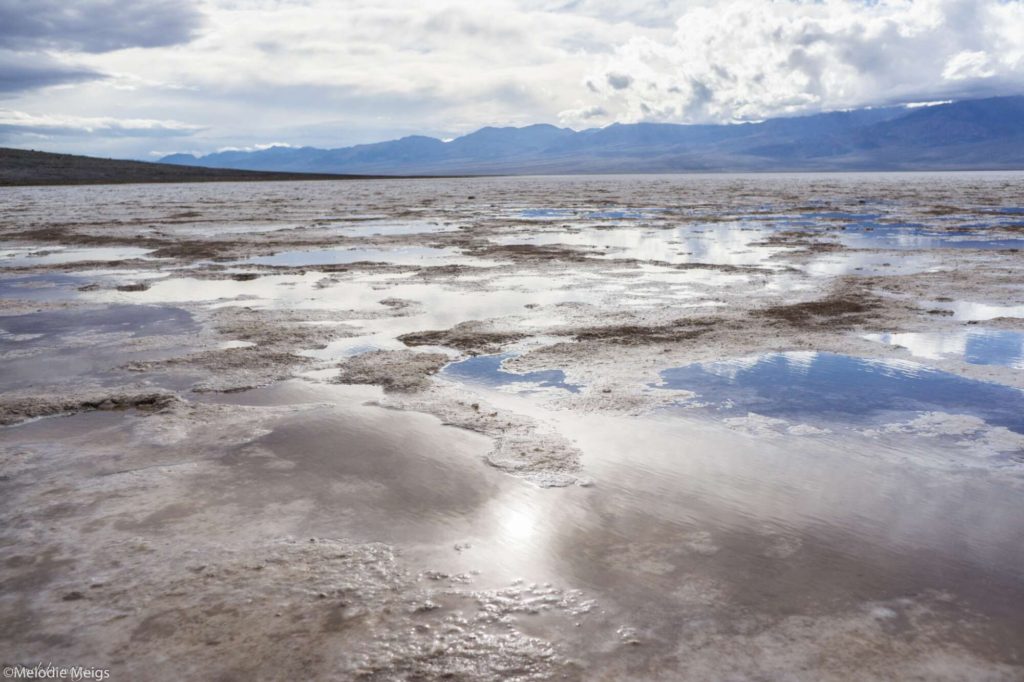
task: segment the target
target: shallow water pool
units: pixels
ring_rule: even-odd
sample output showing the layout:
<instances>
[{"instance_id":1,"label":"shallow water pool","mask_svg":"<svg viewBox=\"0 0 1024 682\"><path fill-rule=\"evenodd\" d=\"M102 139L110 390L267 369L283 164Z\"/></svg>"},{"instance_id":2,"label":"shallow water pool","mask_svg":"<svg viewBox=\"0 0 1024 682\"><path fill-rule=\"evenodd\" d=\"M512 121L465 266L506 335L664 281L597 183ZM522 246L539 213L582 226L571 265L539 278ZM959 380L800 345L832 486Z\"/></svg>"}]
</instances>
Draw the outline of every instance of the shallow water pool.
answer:
<instances>
[{"instance_id":1,"label":"shallow water pool","mask_svg":"<svg viewBox=\"0 0 1024 682\"><path fill-rule=\"evenodd\" d=\"M698 402L719 411L744 414L752 412L770 417L813 422L864 422L893 413L940 411L977 416L991 424L1024 433L1024 391L1011 387L969 379L907 361L867 359L837 354L813 352L788 352L767 354L714 362L698 363L664 370L660 373L662 382L657 388L695 391Z\"/></svg>"},{"instance_id":2,"label":"shallow water pool","mask_svg":"<svg viewBox=\"0 0 1024 682\"><path fill-rule=\"evenodd\" d=\"M927 359L956 358L970 364L985 365L998 365L1024 370L1024 332L1006 330L972 329L950 332L899 333L885 333L867 334L862 338L881 343L905 348L915 356Z\"/></svg>"},{"instance_id":3,"label":"shallow water pool","mask_svg":"<svg viewBox=\"0 0 1024 682\"><path fill-rule=\"evenodd\" d=\"M503 368L503 362L515 356L507 353L495 355L480 355L449 364L442 371L442 375L469 383L479 384L495 388L519 385L530 385L540 388L554 388L576 393L580 391L580 386L568 383L563 370L544 370L521 373L509 372Z\"/></svg>"}]
</instances>

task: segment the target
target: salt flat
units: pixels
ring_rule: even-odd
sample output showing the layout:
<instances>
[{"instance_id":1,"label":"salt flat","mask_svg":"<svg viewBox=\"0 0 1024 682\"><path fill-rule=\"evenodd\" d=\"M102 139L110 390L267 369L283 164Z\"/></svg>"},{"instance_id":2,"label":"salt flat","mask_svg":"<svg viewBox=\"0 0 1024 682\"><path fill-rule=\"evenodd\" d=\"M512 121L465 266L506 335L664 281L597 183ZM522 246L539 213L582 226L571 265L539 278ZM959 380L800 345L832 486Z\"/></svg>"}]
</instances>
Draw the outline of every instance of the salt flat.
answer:
<instances>
[{"instance_id":1,"label":"salt flat","mask_svg":"<svg viewBox=\"0 0 1024 682\"><path fill-rule=\"evenodd\" d=\"M546 177L0 188L0 543L0 660L77 660L134 679L557 679L1018 680L1024 677L1024 326L1022 173Z\"/></svg>"}]
</instances>

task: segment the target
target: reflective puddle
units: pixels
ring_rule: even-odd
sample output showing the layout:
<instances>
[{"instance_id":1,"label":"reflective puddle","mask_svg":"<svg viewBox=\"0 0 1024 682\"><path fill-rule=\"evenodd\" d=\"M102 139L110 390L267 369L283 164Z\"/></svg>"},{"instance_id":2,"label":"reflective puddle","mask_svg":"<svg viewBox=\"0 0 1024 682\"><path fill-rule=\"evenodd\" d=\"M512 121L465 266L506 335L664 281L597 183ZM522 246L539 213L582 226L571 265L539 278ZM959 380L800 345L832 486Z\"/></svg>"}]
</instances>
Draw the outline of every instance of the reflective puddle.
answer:
<instances>
[{"instance_id":1,"label":"reflective puddle","mask_svg":"<svg viewBox=\"0 0 1024 682\"><path fill-rule=\"evenodd\" d=\"M476 384L494 388L513 387L519 392L528 392L539 389L560 389L575 393L580 391L580 386L567 383L563 370L546 370L521 373L509 372L503 368L503 363L515 355L505 354L476 356L447 365L440 373L444 376L468 383Z\"/></svg>"},{"instance_id":2,"label":"reflective puddle","mask_svg":"<svg viewBox=\"0 0 1024 682\"><path fill-rule=\"evenodd\" d=\"M666 209L653 207L645 208L630 208L616 207L614 208L592 209L546 208L536 208L524 209L518 212L518 217L527 219L542 220L567 219L592 220L639 220L660 217Z\"/></svg>"},{"instance_id":3,"label":"reflective puddle","mask_svg":"<svg viewBox=\"0 0 1024 682\"><path fill-rule=\"evenodd\" d=\"M193 302L221 302L225 304L240 302L257 307L270 308L319 308L380 310L377 300L385 295L377 296L369 284L353 283L345 287L321 288L318 283L325 279L323 273L310 272L299 275L267 275L249 279L210 279L187 277L171 277L153 282L146 290L128 292L106 289L83 293L82 297L91 301L153 304Z\"/></svg>"},{"instance_id":4,"label":"reflective puddle","mask_svg":"<svg viewBox=\"0 0 1024 682\"><path fill-rule=\"evenodd\" d=\"M697 404L726 412L744 414L751 412L774 418L828 423L863 422L894 414L938 411L977 416L991 424L1024 433L1024 390L968 379L911 362L867 359L837 354L810 352L789 352L768 354L730 360L694 364L661 371L662 382L657 388L695 391Z\"/></svg>"},{"instance_id":5,"label":"reflective puddle","mask_svg":"<svg viewBox=\"0 0 1024 682\"><path fill-rule=\"evenodd\" d=\"M926 359L941 359L946 358L959 359L970 364L985 365L999 365L1024 370L1024 332L1005 330L973 329L963 331L916 333L880 333L863 335L865 339L889 345L905 348L915 356Z\"/></svg>"},{"instance_id":6,"label":"reflective puddle","mask_svg":"<svg viewBox=\"0 0 1024 682\"><path fill-rule=\"evenodd\" d=\"M787 215L761 216L761 220L777 229L806 231L808 235L837 241L845 247L857 249L925 250L930 249L971 249L994 250L1024 248L1024 238L1011 235L992 235L1001 228L1016 227L1012 224L1002 221L963 223L963 217L955 216L957 222L952 222L947 218L930 220L928 224L907 221L896 214L860 213L835 211Z\"/></svg>"},{"instance_id":7,"label":"reflective puddle","mask_svg":"<svg viewBox=\"0 0 1024 682\"><path fill-rule=\"evenodd\" d=\"M161 231L200 236L209 236L214 237L224 235L267 233L290 230L303 229L305 225L297 222L281 223L261 223L256 221L239 223L235 222L216 222L200 221L182 224L166 225L161 225Z\"/></svg>"},{"instance_id":8,"label":"reflective puddle","mask_svg":"<svg viewBox=\"0 0 1024 682\"><path fill-rule=\"evenodd\" d=\"M550 279L521 276L496 278L487 290L469 290L438 284L396 284L379 291L363 284L362 295L352 295L356 285L350 282L338 287L337 301L348 300L354 309L359 300L369 302L389 298L414 302L405 315L348 320L358 334L332 341L326 348L303 353L315 358L328 359L346 357L370 350L399 350L407 348L397 337L411 332L446 329L466 321L491 319L528 313L532 327L553 327L567 322L561 304L582 304L598 302L619 292L606 290L586 278L570 282L565 287L553 288ZM382 310L384 306L376 302L374 310ZM450 350L430 347L442 353Z\"/></svg>"},{"instance_id":9,"label":"reflective puddle","mask_svg":"<svg viewBox=\"0 0 1024 682\"><path fill-rule=\"evenodd\" d=\"M281 472L262 467L256 457L241 461L254 471L233 487L231 503L257 510L276 499L313 498L302 527L310 534L333 531L405 544L407 555L427 557L426 565L453 574L486 567L476 584L500 584L511 579L573 585L591 592L605 609L630 613L628 622L646 633L641 655L678 641L680 628L715 631L733 608L776 615L859 607L866 595L903 596L931 589L952 590L970 606L985 610L1006 633L1019 626L1021 539L1017 490L970 477L946 478L855 457L812 441L780 443L757 442L692 421L558 413L561 427L583 451L586 473L596 481L594 487L543 490L473 464L487 451L486 439L453 428L448 435L428 417L367 407L358 387L315 387L289 382L223 400L278 404L319 401L332 406L276 425L259 444L294 466ZM786 641L787 652L806 644Z\"/></svg>"},{"instance_id":10,"label":"reflective puddle","mask_svg":"<svg viewBox=\"0 0 1024 682\"><path fill-rule=\"evenodd\" d=\"M132 360L156 357L153 353L126 346L126 340L144 337L187 334L200 328L189 312L175 307L135 305L113 305L97 309L59 310L0 317L0 355L3 359L4 370L0 374L0 391L50 384L65 385L80 376L100 383L116 380L117 370Z\"/></svg>"},{"instance_id":11,"label":"reflective puddle","mask_svg":"<svg viewBox=\"0 0 1024 682\"><path fill-rule=\"evenodd\" d=\"M771 257L794 249L781 246L767 246L757 243L769 236L771 231L739 223L724 223L709 225L692 225L670 229L633 226L610 228L588 226L573 230L561 230L509 235L495 239L498 244L526 244L542 246L563 245L598 250L594 257L651 261L673 264L700 263L741 266L782 267L782 264L773 264Z\"/></svg>"},{"instance_id":12,"label":"reflective puddle","mask_svg":"<svg viewBox=\"0 0 1024 682\"><path fill-rule=\"evenodd\" d=\"M969 321L986 321L1004 317L1009 318L1024 318L1024 305L1013 305L1009 306L965 301L937 301L935 302L926 302L923 307L934 310L949 311L954 320Z\"/></svg>"},{"instance_id":13,"label":"reflective puddle","mask_svg":"<svg viewBox=\"0 0 1024 682\"><path fill-rule=\"evenodd\" d=\"M81 309L48 311L21 315L0 317L0 343L11 336L30 335L36 338L49 338L82 333L86 331L102 333L124 333L133 336L148 336L177 333L198 328L189 312L178 308L158 306L113 305L96 310Z\"/></svg>"},{"instance_id":14,"label":"reflective puddle","mask_svg":"<svg viewBox=\"0 0 1024 682\"><path fill-rule=\"evenodd\" d=\"M884 248L917 250L943 248L966 249L1011 249L1024 248L1024 238L987 238L983 231L971 230L961 230L939 231L915 224L865 222L846 226L839 236L840 243L852 248Z\"/></svg>"},{"instance_id":15,"label":"reflective puddle","mask_svg":"<svg viewBox=\"0 0 1024 682\"><path fill-rule=\"evenodd\" d=\"M488 265L492 263L464 255L456 249L425 247L402 247L393 249L377 248L334 248L330 249L286 251L267 256L253 257L239 262L251 264L281 266L306 266L344 264L360 262L377 262L401 265L430 265L463 264Z\"/></svg>"},{"instance_id":16,"label":"reflective puddle","mask_svg":"<svg viewBox=\"0 0 1024 682\"><path fill-rule=\"evenodd\" d=\"M398 222L391 220L374 220L357 223L347 222L331 222L326 226L332 228L339 228L345 236L358 237L389 236L416 234L430 234L455 231L459 230L458 225L427 221L416 221Z\"/></svg>"},{"instance_id":17,"label":"reflective puddle","mask_svg":"<svg viewBox=\"0 0 1024 682\"><path fill-rule=\"evenodd\" d=\"M897 275L930 272L952 267L949 263L932 254L912 252L898 253L875 251L853 251L849 252L828 253L802 266L801 270L814 277L829 277L853 274L864 275Z\"/></svg>"},{"instance_id":18,"label":"reflective puddle","mask_svg":"<svg viewBox=\"0 0 1024 682\"><path fill-rule=\"evenodd\" d=\"M48 273L44 275L34 275L6 278L0 278L0 299L17 299L38 301L62 298L73 298L77 296L79 287L90 284L94 280L78 275L67 275L60 273Z\"/></svg>"},{"instance_id":19,"label":"reflective puddle","mask_svg":"<svg viewBox=\"0 0 1024 682\"><path fill-rule=\"evenodd\" d=\"M549 220L556 219L571 218L575 216L576 212L571 209L555 209L535 208L533 209L524 209L518 213L518 217L526 219L537 220Z\"/></svg>"},{"instance_id":20,"label":"reflective puddle","mask_svg":"<svg viewBox=\"0 0 1024 682\"><path fill-rule=\"evenodd\" d=\"M58 247L0 247L0 267L21 267L42 266L91 261L114 261L141 258L152 252L152 249L133 247Z\"/></svg>"}]
</instances>

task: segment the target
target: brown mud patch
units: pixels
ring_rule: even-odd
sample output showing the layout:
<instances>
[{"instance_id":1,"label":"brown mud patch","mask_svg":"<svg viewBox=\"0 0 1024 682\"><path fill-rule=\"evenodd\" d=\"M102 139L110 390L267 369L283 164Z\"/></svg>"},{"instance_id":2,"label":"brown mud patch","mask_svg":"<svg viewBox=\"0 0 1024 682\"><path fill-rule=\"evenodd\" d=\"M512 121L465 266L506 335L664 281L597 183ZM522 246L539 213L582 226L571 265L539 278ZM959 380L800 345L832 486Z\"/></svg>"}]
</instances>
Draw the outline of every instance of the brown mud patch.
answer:
<instances>
[{"instance_id":1,"label":"brown mud patch","mask_svg":"<svg viewBox=\"0 0 1024 682\"><path fill-rule=\"evenodd\" d=\"M189 260L200 259L214 259L224 257L225 252L242 244L235 242L229 243L220 241L216 242L197 240L188 240L176 239L171 243L161 242L151 255L160 258L172 258Z\"/></svg>"},{"instance_id":2,"label":"brown mud patch","mask_svg":"<svg viewBox=\"0 0 1024 682\"><path fill-rule=\"evenodd\" d=\"M115 287L116 290L122 292L141 292L146 291L151 288L151 284L147 282L138 282L129 284L119 285ZM78 289L82 291L82 288Z\"/></svg>"},{"instance_id":3,"label":"brown mud patch","mask_svg":"<svg viewBox=\"0 0 1024 682\"><path fill-rule=\"evenodd\" d=\"M779 270L752 265L735 265L720 263L693 262L687 263L672 263L664 261L634 261L630 262L636 265L650 264L677 270L703 270L714 271L732 274L749 274L768 275L777 274ZM614 263L622 263L626 260L618 260Z\"/></svg>"},{"instance_id":4,"label":"brown mud patch","mask_svg":"<svg viewBox=\"0 0 1024 682\"><path fill-rule=\"evenodd\" d=\"M34 418L87 411L106 411L134 409L148 413L157 412L171 407L181 401L176 395L166 392L122 392L109 393L93 393L75 396L9 396L0 398L0 425L11 425Z\"/></svg>"},{"instance_id":5,"label":"brown mud patch","mask_svg":"<svg viewBox=\"0 0 1024 682\"><path fill-rule=\"evenodd\" d=\"M648 325L630 324L588 327L574 331L574 338L578 341L600 341L620 345L641 345L655 343L668 343L693 340L711 331L721 320L710 318L691 319L681 318L664 324Z\"/></svg>"},{"instance_id":6,"label":"brown mud patch","mask_svg":"<svg viewBox=\"0 0 1024 682\"><path fill-rule=\"evenodd\" d=\"M410 333L399 336L398 340L409 346L441 346L453 348L473 355L498 353L505 345L527 338L528 334L524 332L494 330L477 321L467 321L459 324L447 330L436 330Z\"/></svg>"},{"instance_id":7,"label":"brown mud patch","mask_svg":"<svg viewBox=\"0 0 1024 682\"><path fill-rule=\"evenodd\" d=\"M290 352L257 347L250 347L210 350L170 359L131 363L124 368L138 372L152 372L181 370L200 372L209 377L195 384L192 390L199 392L235 392L247 390L293 377L298 368L306 366L314 362L310 358Z\"/></svg>"},{"instance_id":8,"label":"brown mud patch","mask_svg":"<svg viewBox=\"0 0 1024 682\"><path fill-rule=\"evenodd\" d=\"M597 254L597 251L558 245L510 244L506 245L498 244L489 244L469 249L471 254L478 257L497 258L510 260L570 262L587 262L595 260L592 256Z\"/></svg>"},{"instance_id":9,"label":"brown mud patch","mask_svg":"<svg viewBox=\"0 0 1024 682\"><path fill-rule=\"evenodd\" d=\"M275 310L271 311L231 306L213 312L213 327L224 339L247 341L262 347L287 352L303 349L323 348L330 340L346 335L344 331L329 322L338 322L342 314L332 311Z\"/></svg>"},{"instance_id":10,"label":"brown mud patch","mask_svg":"<svg viewBox=\"0 0 1024 682\"><path fill-rule=\"evenodd\" d=\"M866 323L872 314L881 309L881 303L877 298L862 296L857 297L840 295L801 303L774 306L752 312L753 315L797 327L852 327Z\"/></svg>"},{"instance_id":11,"label":"brown mud patch","mask_svg":"<svg viewBox=\"0 0 1024 682\"><path fill-rule=\"evenodd\" d=\"M430 385L430 377L435 374L451 359L447 356L439 353L420 353L412 351L382 351L378 350L360 354L341 363L340 372L334 381L338 383L379 385L387 392L415 392L427 389Z\"/></svg>"}]
</instances>

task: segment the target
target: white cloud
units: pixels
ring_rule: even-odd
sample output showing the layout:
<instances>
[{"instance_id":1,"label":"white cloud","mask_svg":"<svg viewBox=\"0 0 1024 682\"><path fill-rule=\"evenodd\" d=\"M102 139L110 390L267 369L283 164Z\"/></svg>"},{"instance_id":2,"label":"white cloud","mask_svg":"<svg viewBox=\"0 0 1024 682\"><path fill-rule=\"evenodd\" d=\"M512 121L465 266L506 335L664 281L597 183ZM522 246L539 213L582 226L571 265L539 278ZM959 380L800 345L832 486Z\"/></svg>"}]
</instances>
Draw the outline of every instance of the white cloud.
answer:
<instances>
[{"instance_id":1,"label":"white cloud","mask_svg":"<svg viewBox=\"0 0 1024 682\"><path fill-rule=\"evenodd\" d=\"M109 117L85 117L44 114L40 115L0 108L0 134L7 133L55 135L96 135L138 137L153 137L186 136L197 132L201 127L174 121L146 119L121 119Z\"/></svg>"},{"instance_id":2,"label":"white cloud","mask_svg":"<svg viewBox=\"0 0 1024 682\"><path fill-rule=\"evenodd\" d=\"M49 113L66 120L130 120L168 123L162 127L89 124L39 127L34 132L62 130L52 147L144 157L153 147L139 133L191 134L187 146L205 151L252 147L265 140L284 140L293 145L340 146L419 133L448 138L483 126L557 122L575 127L592 127L618 121L657 120L679 122L748 120L781 114L896 102L921 102L1024 91L1024 0L654 0L642 3L607 0L434 0L428 3L390 0L83 0L82 7L123 6L151 10L169 22L166 36L155 22L118 21L101 28L102 13L80 11L48 23L48 14L61 0L0 0L0 15L21 19L0 27L0 46L45 58L45 73L12 72L0 80L0 95L9 109Z\"/></svg>"},{"instance_id":3,"label":"white cloud","mask_svg":"<svg viewBox=\"0 0 1024 682\"><path fill-rule=\"evenodd\" d=\"M997 68L992 59L985 51L964 51L956 54L947 61L942 73L942 77L947 80L983 79L994 76Z\"/></svg>"},{"instance_id":4,"label":"white cloud","mask_svg":"<svg viewBox=\"0 0 1024 682\"><path fill-rule=\"evenodd\" d=\"M609 109L611 118L628 121L651 120L682 122L753 120L791 113L1024 90L1024 3L1019 0L823 0L814 3L798 0L727 0L710 8L698 7L687 10L677 19L675 32L666 40L640 36L626 41L589 73L586 82L594 100Z\"/></svg>"},{"instance_id":5,"label":"white cloud","mask_svg":"<svg viewBox=\"0 0 1024 682\"><path fill-rule=\"evenodd\" d=\"M668 30L539 6L527 0L440 0L420 5L401 0L312 0L288 2L208 0L200 7L206 22L198 38L186 46L79 55L86 66L120 78L79 90L77 96L27 98L18 108L39 110L46 106L86 107L74 113L101 116L113 109L131 111L133 115L153 117L157 108L210 128L200 137L209 151L224 147L245 147L266 139L284 139L295 145L339 146L417 133L446 137L465 133L485 125L525 125L537 122L557 122L558 112L573 107L583 92L581 82L596 56L638 35L661 35ZM146 83L174 83L178 91L145 87Z\"/></svg>"},{"instance_id":6,"label":"white cloud","mask_svg":"<svg viewBox=\"0 0 1024 682\"><path fill-rule=\"evenodd\" d=\"M285 142L273 142L271 143L258 143L242 147L234 146L227 146L219 148L215 151L220 152L226 152L230 151L237 152L244 152L261 151L273 148L290 148L294 146Z\"/></svg>"}]
</instances>

